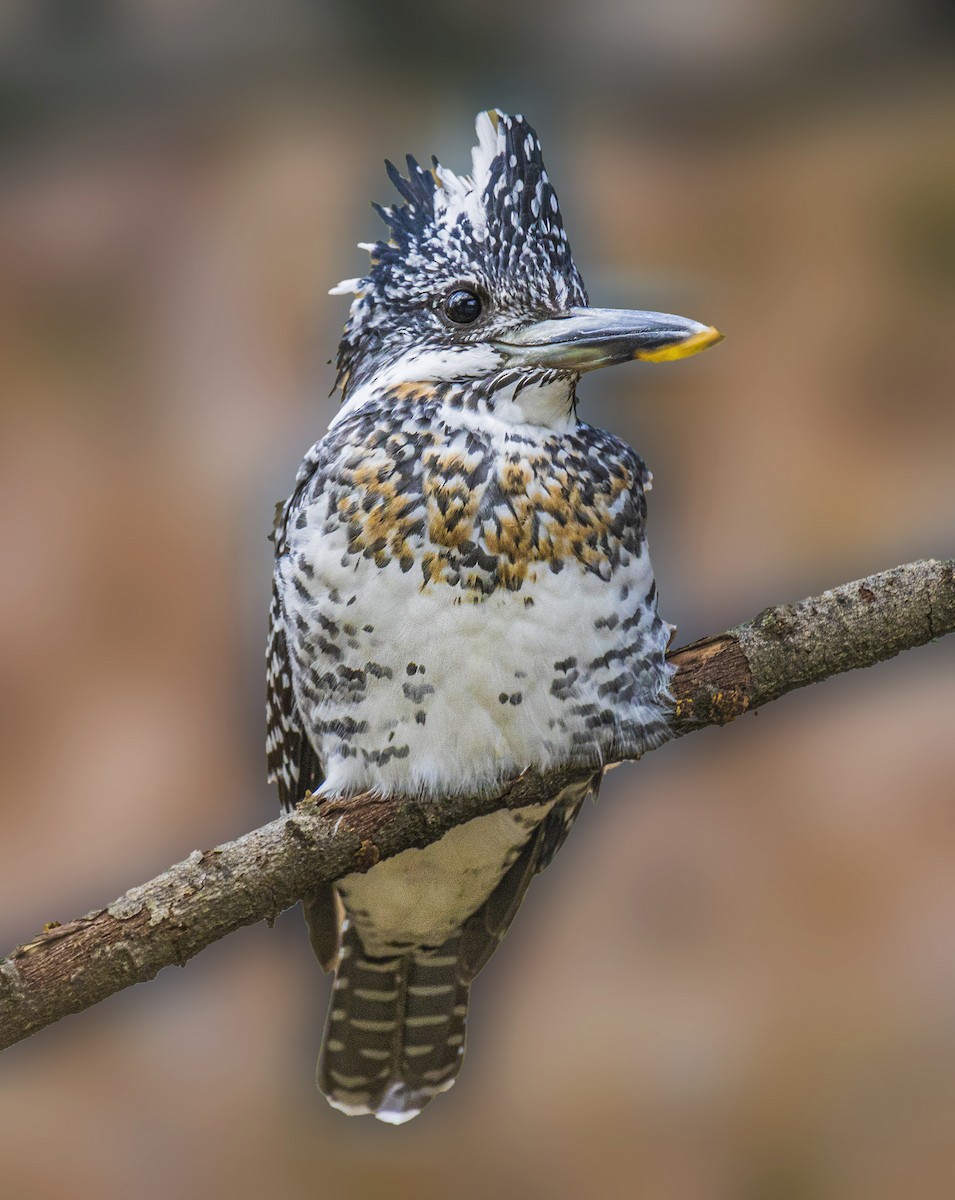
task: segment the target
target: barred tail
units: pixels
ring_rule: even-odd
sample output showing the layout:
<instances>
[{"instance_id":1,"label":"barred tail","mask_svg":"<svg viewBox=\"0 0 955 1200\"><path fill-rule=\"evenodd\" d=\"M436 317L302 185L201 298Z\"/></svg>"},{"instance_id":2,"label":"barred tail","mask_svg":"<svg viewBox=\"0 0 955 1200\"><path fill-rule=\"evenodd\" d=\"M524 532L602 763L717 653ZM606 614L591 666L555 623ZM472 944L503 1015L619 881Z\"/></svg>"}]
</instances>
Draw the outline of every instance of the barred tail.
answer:
<instances>
[{"instance_id":1,"label":"barred tail","mask_svg":"<svg viewBox=\"0 0 955 1200\"><path fill-rule=\"evenodd\" d=\"M330 1009L317 1068L317 1085L333 1106L350 1115L373 1114L387 1123L400 1124L412 1118L436 1095L452 1086L463 1058L469 985L461 980L458 967L459 933L438 949L420 949L384 958L367 956L349 920L342 926L342 945Z\"/></svg>"}]
</instances>

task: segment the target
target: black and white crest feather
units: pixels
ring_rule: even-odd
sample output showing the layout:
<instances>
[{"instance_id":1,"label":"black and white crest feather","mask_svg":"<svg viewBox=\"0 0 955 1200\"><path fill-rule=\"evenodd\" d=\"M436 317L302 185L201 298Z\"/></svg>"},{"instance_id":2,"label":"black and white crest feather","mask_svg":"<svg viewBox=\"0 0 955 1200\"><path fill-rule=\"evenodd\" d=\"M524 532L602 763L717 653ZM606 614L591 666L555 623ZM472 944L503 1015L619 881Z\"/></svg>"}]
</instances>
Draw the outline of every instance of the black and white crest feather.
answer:
<instances>
[{"instance_id":1,"label":"black and white crest feather","mask_svg":"<svg viewBox=\"0 0 955 1200\"><path fill-rule=\"evenodd\" d=\"M555 192L544 165L538 136L524 118L495 110L478 115L471 176L459 176L433 160L433 169L426 169L408 155L406 179L390 161L386 169L403 202L386 207L373 205L390 229L390 240L362 246L370 251L371 263L367 276L341 282L334 293L356 293L338 354L338 381L346 395L387 357L395 356L408 346L441 345L448 335L436 310L438 301L455 284L473 285L491 299L502 321L514 314L546 316L588 302L585 288L573 260Z\"/></svg>"}]
</instances>

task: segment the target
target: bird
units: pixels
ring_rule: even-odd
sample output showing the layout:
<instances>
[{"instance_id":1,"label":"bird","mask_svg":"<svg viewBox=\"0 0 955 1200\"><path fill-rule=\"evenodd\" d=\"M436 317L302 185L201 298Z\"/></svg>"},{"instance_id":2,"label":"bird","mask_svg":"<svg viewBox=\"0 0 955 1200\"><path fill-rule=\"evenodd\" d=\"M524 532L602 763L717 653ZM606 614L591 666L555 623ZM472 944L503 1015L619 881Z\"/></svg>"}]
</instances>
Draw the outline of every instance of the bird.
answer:
<instances>
[{"instance_id":1,"label":"bird","mask_svg":"<svg viewBox=\"0 0 955 1200\"><path fill-rule=\"evenodd\" d=\"M324 969L337 972L316 1073L318 1087L337 1110L402 1125L453 1084L463 1059L469 988L512 922L532 879L552 861L588 797L596 797L604 764L637 755L667 738L669 673L665 653L672 628L660 617L645 531L650 471L627 443L578 419L577 384L586 371L634 360L665 362L684 358L721 340L716 328L673 314L592 307L574 260L536 132L524 118L495 109L478 114L470 175L407 158L407 174L385 161L398 201L374 208L387 226L388 238L358 245L370 254L367 272L330 290L352 298L335 365L342 402L323 437L307 452L273 530L275 557L268 649L267 758L283 809L358 795L441 798L494 792L523 771L585 762L592 765L545 802L470 820L425 849L411 849L311 892L303 901L313 951Z\"/></svg>"}]
</instances>

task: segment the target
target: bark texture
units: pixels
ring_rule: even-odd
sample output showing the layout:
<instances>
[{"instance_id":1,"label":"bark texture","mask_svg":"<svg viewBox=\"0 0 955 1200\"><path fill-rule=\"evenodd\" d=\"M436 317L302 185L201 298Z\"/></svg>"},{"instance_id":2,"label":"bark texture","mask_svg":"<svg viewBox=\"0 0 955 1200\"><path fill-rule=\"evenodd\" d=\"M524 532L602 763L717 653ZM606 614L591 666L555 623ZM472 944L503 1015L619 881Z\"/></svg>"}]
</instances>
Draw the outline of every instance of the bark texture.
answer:
<instances>
[{"instance_id":1,"label":"bark texture","mask_svg":"<svg viewBox=\"0 0 955 1200\"><path fill-rule=\"evenodd\" d=\"M549 797L571 779L600 765L589 760L546 772L527 771L490 797L463 796L432 802L414 798L375 799L369 796L315 803L307 799L292 813L208 852L199 851L103 908L63 925L49 927L0 962L0 1050L132 984L153 978L163 966L185 963L206 946L245 925L272 918L318 884L369 868L382 859L435 841L455 825L503 807L517 807ZM796 603L770 607L745 624L673 651L674 738L709 725L721 725L788 692L848 670L871 665L955 630L955 562L928 560L903 565Z\"/></svg>"}]
</instances>

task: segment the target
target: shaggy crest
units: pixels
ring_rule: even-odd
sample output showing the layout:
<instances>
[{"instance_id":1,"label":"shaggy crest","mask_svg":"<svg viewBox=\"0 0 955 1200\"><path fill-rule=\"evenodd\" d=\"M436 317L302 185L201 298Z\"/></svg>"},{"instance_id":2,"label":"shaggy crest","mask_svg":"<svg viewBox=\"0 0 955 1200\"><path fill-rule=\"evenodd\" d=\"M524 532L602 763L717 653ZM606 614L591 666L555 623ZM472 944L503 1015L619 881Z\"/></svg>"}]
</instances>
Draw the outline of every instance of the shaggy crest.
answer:
<instances>
[{"instance_id":1,"label":"shaggy crest","mask_svg":"<svg viewBox=\"0 0 955 1200\"><path fill-rule=\"evenodd\" d=\"M433 160L432 170L423 169L413 157L407 156L407 179L388 161L387 172L403 202L389 206L372 205L390 228L390 240L360 245L370 253L371 263L367 276L341 282L331 294L355 294L339 349L337 383L345 393L411 344L427 348L447 344L449 333L435 311L440 300L455 284L475 286L487 296L501 318L548 316L587 302L585 289L572 257L555 192L546 172L537 135L524 118L494 110L477 115L471 176L460 176ZM455 333L460 341L480 335L476 331Z\"/></svg>"}]
</instances>

